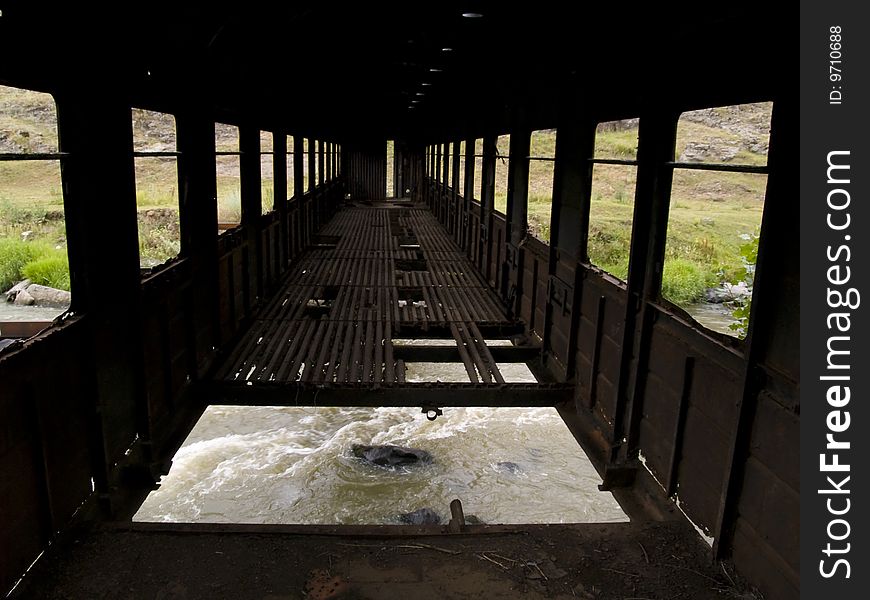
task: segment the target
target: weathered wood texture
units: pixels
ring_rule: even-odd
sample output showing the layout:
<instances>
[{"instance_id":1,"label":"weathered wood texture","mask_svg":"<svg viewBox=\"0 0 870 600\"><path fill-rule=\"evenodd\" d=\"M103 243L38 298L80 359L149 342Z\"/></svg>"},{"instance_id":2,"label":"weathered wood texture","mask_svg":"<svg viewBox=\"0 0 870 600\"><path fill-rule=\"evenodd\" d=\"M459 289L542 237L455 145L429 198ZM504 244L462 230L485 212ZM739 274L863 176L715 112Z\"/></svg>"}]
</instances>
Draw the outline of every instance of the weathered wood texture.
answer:
<instances>
[{"instance_id":1,"label":"weathered wood texture","mask_svg":"<svg viewBox=\"0 0 870 600\"><path fill-rule=\"evenodd\" d=\"M100 446L99 424L96 418L96 383L93 362L89 353L81 351L89 344L90 332L85 318L79 318L26 343L24 347L0 357L0 379L2 386L0 397L0 486L0 512L3 516L0 528L0 589L8 590L58 531L67 525L71 516L92 493L91 480L99 466Z\"/></svg>"},{"instance_id":2,"label":"weathered wood texture","mask_svg":"<svg viewBox=\"0 0 870 600\"><path fill-rule=\"evenodd\" d=\"M587 220L554 216L553 232L558 224L563 245L554 249L506 224L504 215L488 214L478 201L468 198L476 174L466 170L466 179L446 187L438 144L430 147L424 198L446 229L454 224L453 236L493 288L524 323L528 334L544 339L544 360L555 378L575 383L575 411L584 418L570 421L576 435L587 442L600 471L624 465L648 470L661 485L656 494L676 501L691 520L715 539L714 550L717 557L729 557L769 598L792 598L799 588L798 539L799 504L798 447L799 416L797 351L793 339L798 327L798 278L795 213L780 199L795 191L786 174L786 159L776 157L789 151L786 108L777 102L774 111L767 196L751 329L747 343L736 343L702 328L683 312L659 300L660 259L663 255L676 117L657 108L641 119L641 146L647 148L639 164L632 271L628 285L575 258L585 256L586 232L575 230ZM588 215L588 165L574 152L560 162L560 153L575 149L576 144L561 144L555 161L563 167L556 179L574 191L563 198L572 215ZM526 200L524 182L514 182L509 192L510 212L520 222L525 214L513 202ZM518 156L510 157L514 176L528 176ZM528 131L511 131L518 153Z\"/></svg>"},{"instance_id":3,"label":"weathered wood texture","mask_svg":"<svg viewBox=\"0 0 870 600\"><path fill-rule=\"evenodd\" d=\"M282 196L276 211L260 216L258 187L244 186L249 196L243 224L218 238L215 196L214 124L199 111L179 107L181 257L155 269L140 272L136 243L136 214L130 112L123 102L109 95L98 103L82 100L74 90L58 94L59 128L65 151L63 175L74 311L77 315L18 346L6 348L0 358L2 433L0 437L0 515L0 589L7 590L88 498L100 497L102 509L115 510L116 491L130 483L126 473L151 473L165 463L191 426L197 403L190 390L209 371L220 351L233 343L263 298L287 277L289 263L337 209L343 195L344 183L335 177L288 201ZM259 181L259 164L248 157L245 178ZM106 273L112 274L111 289L106 291ZM112 219L113 227L105 228L105 218Z\"/></svg>"}]
</instances>

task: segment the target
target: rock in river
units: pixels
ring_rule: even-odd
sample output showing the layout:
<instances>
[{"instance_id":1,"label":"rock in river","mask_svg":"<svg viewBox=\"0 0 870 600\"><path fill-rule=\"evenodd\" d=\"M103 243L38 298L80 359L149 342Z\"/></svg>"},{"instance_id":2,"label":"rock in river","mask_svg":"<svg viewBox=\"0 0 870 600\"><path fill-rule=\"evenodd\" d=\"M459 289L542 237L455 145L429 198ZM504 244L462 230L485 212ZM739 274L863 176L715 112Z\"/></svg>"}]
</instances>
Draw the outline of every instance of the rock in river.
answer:
<instances>
[{"instance_id":1,"label":"rock in river","mask_svg":"<svg viewBox=\"0 0 870 600\"><path fill-rule=\"evenodd\" d=\"M495 468L498 471L513 474L517 474L522 471L521 467L516 463L507 461L504 461L496 463Z\"/></svg>"},{"instance_id":2,"label":"rock in river","mask_svg":"<svg viewBox=\"0 0 870 600\"><path fill-rule=\"evenodd\" d=\"M422 508L411 512L399 515L398 519L402 524L417 525L436 525L441 524L442 520L440 515L430 508Z\"/></svg>"},{"instance_id":3,"label":"rock in river","mask_svg":"<svg viewBox=\"0 0 870 600\"><path fill-rule=\"evenodd\" d=\"M70 305L71 297L70 292L36 284L33 284L27 287L27 291L35 300L36 304L41 306L66 307Z\"/></svg>"},{"instance_id":4,"label":"rock in river","mask_svg":"<svg viewBox=\"0 0 870 600\"><path fill-rule=\"evenodd\" d=\"M391 468L416 465L419 464L428 464L432 462L432 456L427 452L422 450L389 445L384 445L372 446L355 444L352 448L353 455L375 465Z\"/></svg>"}]
</instances>

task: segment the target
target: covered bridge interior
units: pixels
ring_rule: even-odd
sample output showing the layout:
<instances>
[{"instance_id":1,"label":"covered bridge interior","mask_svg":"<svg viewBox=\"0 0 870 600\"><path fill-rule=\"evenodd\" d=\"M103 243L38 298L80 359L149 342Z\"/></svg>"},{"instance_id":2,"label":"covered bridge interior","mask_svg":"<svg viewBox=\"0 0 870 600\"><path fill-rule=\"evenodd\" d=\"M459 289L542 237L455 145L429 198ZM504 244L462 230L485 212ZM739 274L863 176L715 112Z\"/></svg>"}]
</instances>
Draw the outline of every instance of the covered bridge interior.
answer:
<instances>
[{"instance_id":1,"label":"covered bridge interior","mask_svg":"<svg viewBox=\"0 0 870 600\"><path fill-rule=\"evenodd\" d=\"M91 543L139 548L137 567L94 552L80 559L114 583L122 570L146 587L122 597L159 597L143 581L183 582L191 598L209 595L181 573L154 575L143 564L179 552L220 573L212 548L237 536L249 556L281 552L310 557L360 536L428 553L417 558L450 585L459 544L486 546L494 535L521 531L555 541L555 554L586 552L595 561L594 528L472 525L406 527L134 525L129 521L207 405L417 407L433 417L454 407L554 407L632 522L611 534L639 557L637 574L600 561L586 570L602 578L584 588L569 567L566 576L541 573L539 597L709 597L674 591L671 576L695 572L714 598L717 580L770 599L798 596L799 269L797 191L797 74L784 11L768 3L537 3L521 5L449 0L438 3L381 2L338 6L254 1L225 7L154 2L133 9L3 2L0 17L0 85L50 94L56 104L58 148L40 154L0 153L2 161L52 160L60 165L72 305L66 313L35 335L26 334L0 351L0 589L27 597L97 597L100 577L73 584L64 566ZM704 170L765 177L752 294L741 336L712 331L663 293L674 180ZM138 242L136 161L150 154L134 145L133 108L173 116L177 146L150 153L177 161L180 250L172 260L143 269ZM686 112L761 103L771 107L766 161L698 161L677 148L680 118ZM624 272L604 267L589 250L596 241L593 174L602 166L631 167ZM239 159L240 210L235 220L218 213L220 163L227 156ZM462 363L468 382L419 382L406 379L406 363ZM531 220L530 171L545 163L552 169L549 210ZM595 138L605 122L637 133L624 155L598 155ZM511 383L499 369L502 363L526 363L539 383ZM484 591L442 589L439 597L519 592L492 582ZM534 132L552 132L552 153L536 156ZM237 128L237 147L223 148L215 124ZM644 539L652 526L673 539L654 548ZM508 564L484 553L481 565L509 575ZM250 581L231 597L268 597ZM670 575L656 561L688 556ZM269 163L271 200L263 190L263 163ZM368 586L359 597L396 597ZM397 338L456 342L400 345ZM420 577L411 595L435 583ZM184 533L213 541L191 545ZM331 597L309 587L307 597Z\"/></svg>"}]
</instances>

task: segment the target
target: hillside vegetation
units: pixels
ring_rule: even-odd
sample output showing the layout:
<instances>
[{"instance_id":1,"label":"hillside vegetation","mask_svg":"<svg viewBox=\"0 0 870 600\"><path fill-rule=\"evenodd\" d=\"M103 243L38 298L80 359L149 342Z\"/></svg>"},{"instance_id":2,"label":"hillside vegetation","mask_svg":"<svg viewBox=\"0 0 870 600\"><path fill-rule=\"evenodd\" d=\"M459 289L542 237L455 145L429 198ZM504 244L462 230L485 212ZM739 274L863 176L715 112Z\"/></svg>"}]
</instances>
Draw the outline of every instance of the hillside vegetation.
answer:
<instances>
[{"instance_id":1,"label":"hillside vegetation","mask_svg":"<svg viewBox=\"0 0 870 600\"><path fill-rule=\"evenodd\" d=\"M745 254L740 249L759 232L766 184L766 175L677 169L674 173L663 279L663 296L685 308L705 298L708 289L747 278ZM28 273L46 285L68 289L69 283L59 160L45 161L0 161L0 293ZM759 165L766 164L770 103L700 110L684 114L679 124L675 159L679 161ZM592 263L619 278L626 278L634 207L636 168L629 165L594 165L590 218L588 256ZM135 158L141 266L155 266L178 254L180 247L177 159L173 157L143 157ZM58 150L55 106L50 96L0 86L0 153L50 153ZM543 130L532 133L531 156L530 166L528 223L530 234L549 242L556 130ZM132 117L136 151L174 151L176 146L174 117L136 110ZM632 119L599 126L595 147L595 158L636 159L638 123ZM219 222L233 224L240 220L239 156L218 156L217 175ZM496 169L496 209L503 212L506 207L509 135L499 139ZM261 162L263 213L271 209L274 196L271 155L264 155ZM216 143L218 151L238 151L238 130L234 127L217 124ZM481 158L476 159L475 195L479 197ZM272 150L271 134L263 134L260 144L264 152ZM293 182L292 157L288 157L288 181ZM306 165L303 179L307 189Z\"/></svg>"},{"instance_id":2,"label":"hillside vegetation","mask_svg":"<svg viewBox=\"0 0 870 600\"><path fill-rule=\"evenodd\" d=\"M672 187L662 291L664 297L681 306L688 307L704 299L708 289L740 281L745 277L746 263L741 248L759 233L767 175L675 169ZM771 103L761 103L694 111L683 115L679 123L675 159L679 162L766 165ZM597 164L593 169L588 255L593 264L621 279L627 276L635 196L636 166ZM552 201L553 161L530 160L528 223L530 234L549 242ZM595 158L635 160L637 155L638 120L602 124L596 135ZM509 135L498 139L499 157L496 167L496 210L503 212L506 206ZM533 132L530 156L541 158L555 157L556 130Z\"/></svg>"}]
</instances>

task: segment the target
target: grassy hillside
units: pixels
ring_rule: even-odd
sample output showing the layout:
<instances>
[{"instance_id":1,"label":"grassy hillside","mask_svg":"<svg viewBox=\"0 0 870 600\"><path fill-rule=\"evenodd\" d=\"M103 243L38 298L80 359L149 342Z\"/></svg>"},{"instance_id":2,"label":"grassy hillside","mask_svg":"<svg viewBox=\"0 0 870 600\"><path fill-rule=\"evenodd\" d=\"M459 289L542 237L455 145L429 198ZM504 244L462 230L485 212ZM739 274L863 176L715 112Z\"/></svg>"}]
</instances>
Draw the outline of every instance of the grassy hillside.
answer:
<instances>
[{"instance_id":1,"label":"grassy hillside","mask_svg":"<svg viewBox=\"0 0 870 600\"><path fill-rule=\"evenodd\" d=\"M766 175L678 169L674 172L664 270L663 295L677 304L687 306L703 298L706 289L740 279L745 271L740 249L760 228L766 182ZM675 156L677 161L761 165L766 163L770 104L711 109L684 114L679 124ZM594 165L588 252L592 263L622 279L626 278L634 207L636 167L619 165ZM549 242L552 199L553 161L532 160L530 164L528 221L530 234ZM637 156L637 121L599 128L596 138L595 158L634 160ZM533 133L530 157L552 157L555 153L555 129ZM507 190L507 161L498 160L496 170L496 210L505 211ZM498 141L499 155L507 156L509 137L503 135Z\"/></svg>"},{"instance_id":2,"label":"grassy hillside","mask_svg":"<svg viewBox=\"0 0 870 600\"><path fill-rule=\"evenodd\" d=\"M66 265L66 237L59 161L0 161L0 255L0 293L22 277L25 264L20 264L23 256L31 263L50 258L53 268L48 272L55 274L63 271L57 265ZM136 157L135 162L140 254L140 264L144 267L156 266L177 255L181 248L178 211L179 193L177 159L173 157ZM58 151L56 108L50 95L0 86L0 153L49 153ZM170 152L177 149L174 116L136 109L131 114L135 151ZM239 223L241 210L238 156L220 156L217 161L217 177L219 222ZM275 193L271 155L264 155L261 164L263 213L271 210ZM219 151L238 151L238 129L232 126L216 124L216 146ZM68 269L64 275L43 278L40 283L68 289ZM271 133L260 136L263 151L272 151ZM288 161L288 179L292 190L293 172L292 156ZM308 178L306 169L304 179L306 188ZM288 149L292 151L292 137Z\"/></svg>"},{"instance_id":3,"label":"grassy hillside","mask_svg":"<svg viewBox=\"0 0 870 600\"><path fill-rule=\"evenodd\" d=\"M685 307L702 298L706 289L742 277L745 265L739 248L760 229L766 178L763 174L717 173L678 169L674 172L662 293L676 303ZM0 241L0 291L12 284L30 262L49 262L45 284L68 287L68 276L55 278L67 258L59 161L0 162ZM746 105L685 113L679 124L675 159L684 162L717 162L762 165L766 160L770 105ZM635 166L594 165L588 252L591 262L620 278L626 278L634 207ZM159 264L179 253L177 160L173 157L144 157L135 159L141 259L143 267ZM56 110L50 96L0 86L0 152L57 152ZM550 160L531 160L529 171L529 233L545 241L549 241L554 163ZM132 121L136 150L171 151L176 149L174 117L135 110ZM218 220L226 224L240 221L239 157L221 156L217 158ZM597 158L634 159L637 151L637 121L626 121L599 128L594 152ZM498 159L496 163L495 208L503 212L506 207L509 135L498 138ZM553 159L555 152L555 130L533 132L530 156ZM263 212L270 211L274 197L271 155L264 155L261 164ZM220 124L216 128L216 144L219 151L238 151L238 129ZM474 194L479 198L481 159L477 158ZM271 135L260 138L264 151L272 150ZM292 183L292 157L288 157L288 178ZM307 155L304 179L307 188ZM483 153L478 142L475 154Z\"/></svg>"}]
</instances>

